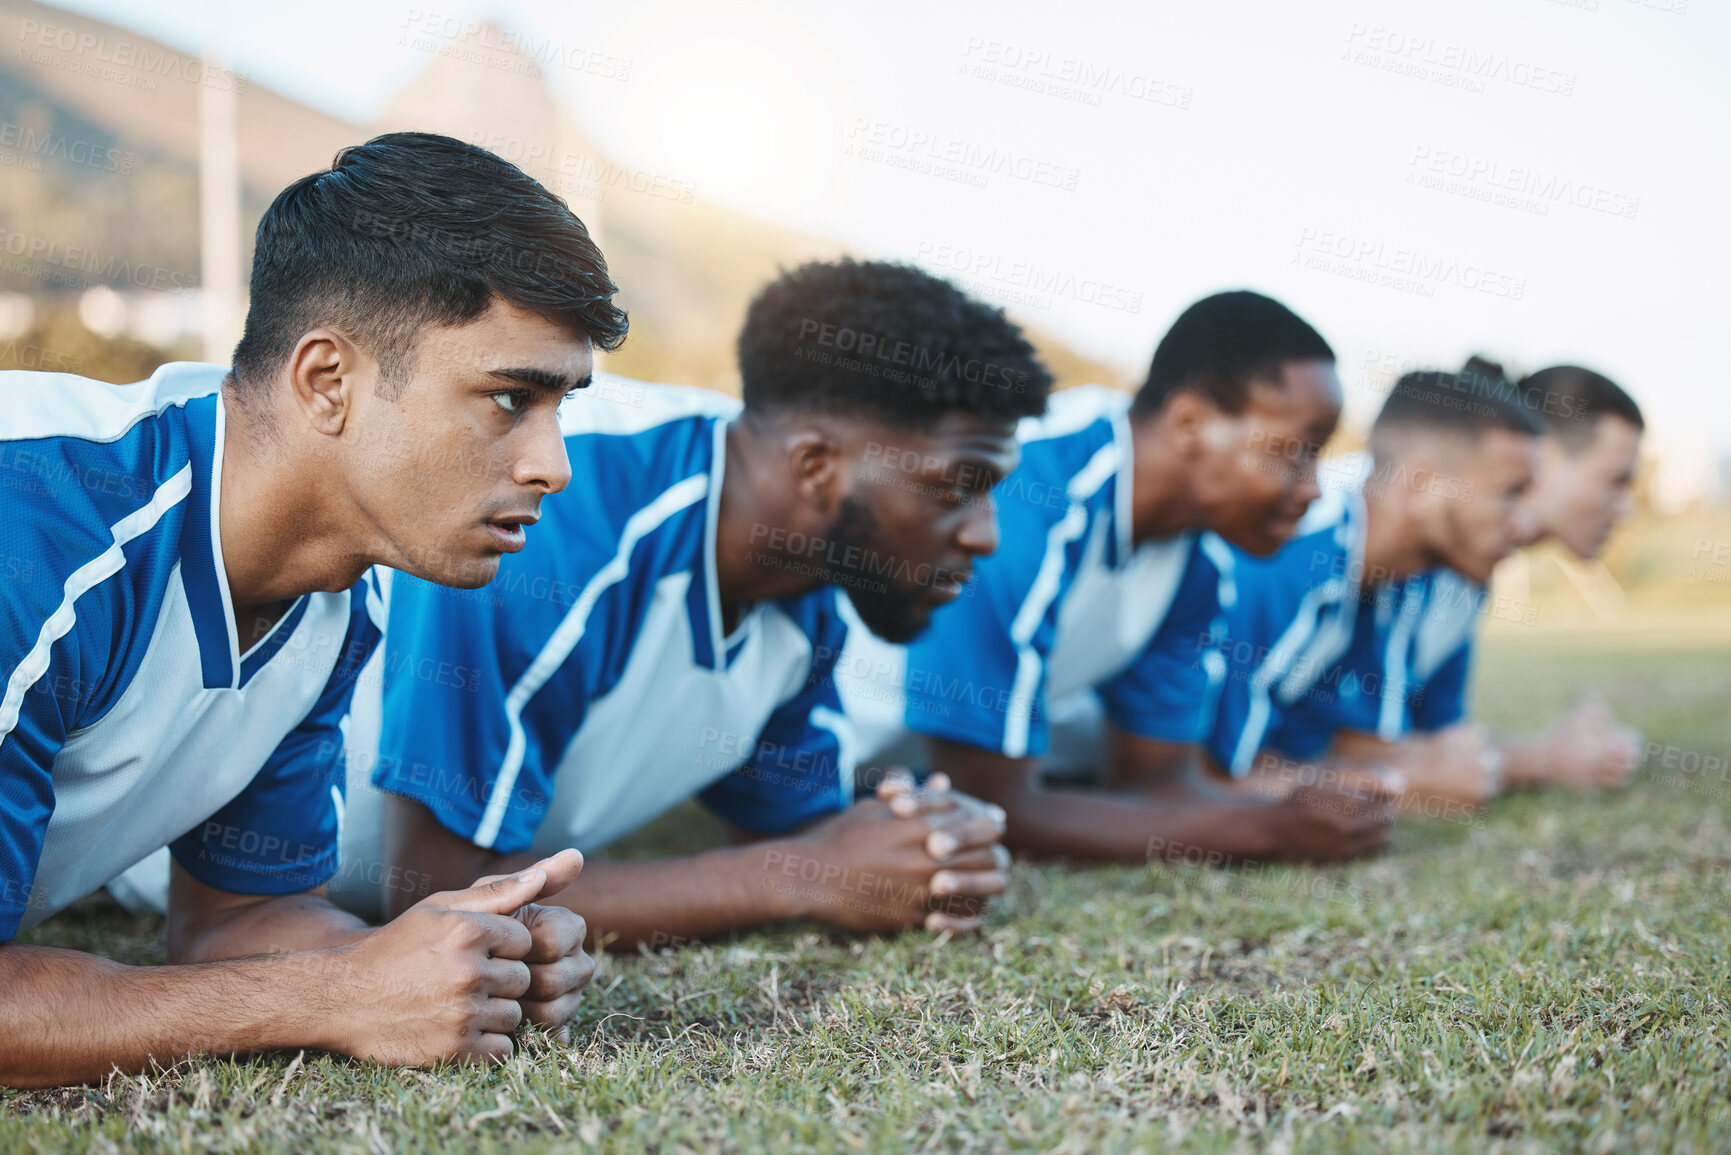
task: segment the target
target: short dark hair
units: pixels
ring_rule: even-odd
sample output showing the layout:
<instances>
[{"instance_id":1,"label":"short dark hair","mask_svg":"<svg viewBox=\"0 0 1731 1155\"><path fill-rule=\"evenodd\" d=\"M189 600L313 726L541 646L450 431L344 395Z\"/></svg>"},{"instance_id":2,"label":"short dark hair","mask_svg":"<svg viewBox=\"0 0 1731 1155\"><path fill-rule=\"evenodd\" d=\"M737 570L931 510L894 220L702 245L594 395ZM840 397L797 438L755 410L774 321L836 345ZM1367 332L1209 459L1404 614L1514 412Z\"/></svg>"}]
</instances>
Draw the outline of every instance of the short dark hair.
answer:
<instances>
[{"instance_id":1,"label":"short dark hair","mask_svg":"<svg viewBox=\"0 0 1731 1155\"><path fill-rule=\"evenodd\" d=\"M1572 365L1560 365L1541 369L1515 382L1500 363L1482 355L1470 356L1460 373L1482 388L1511 394L1540 420L1545 434L1556 438L1570 454L1582 452L1597 438L1598 418L1612 415L1628 422L1638 430L1644 429L1644 421L1638 405L1620 386L1595 371Z\"/></svg>"},{"instance_id":2,"label":"short dark hair","mask_svg":"<svg viewBox=\"0 0 1731 1155\"><path fill-rule=\"evenodd\" d=\"M964 410L987 417L1013 419L1042 414L1053 379L1020 329L999 309L972 299L948 282L907 264L845 259L834 262L812 262L786 272L764 288L750 304L736 345L746 412L829 412L868 416L905 428L928 428L949 411Z\"/></svg>"},{"instance_id":3,"label":"short dark hair","mask_svg":"<svg viewBox=\"0 0 1731 1155\"><path fill-rule=\"evenodd\" d=\"M1195 391L1229 414L1241 412L1247 402L1252 381L1266 379L1277 383L1283 364L1295 360L1335 360L1334 352L1319 333L1289 308L1267 296L1245 289L1209 295L1186 308L1157 345L1147 378L1134 399L1132 412L1157 412L1176 391Z\"/></svg>"},{"instance_id":4,"label":"short dark hair","mask_svg":"<svg viewBox=\"0 0 1731 1155\"><path fill-rule=\"evenodd\" d=\"M1539 370L1520 380L1519 388L1528 398L1539 397L1545 399L1542 410L1547 430L1571 455L1585 450L1597 438L1599 418L1608 416L1622 419L1638 430L1644 430L1644 420L1639 407L1629 394L1609 378L1592 370L1572 365L1556 365Z\"/></svg>"},{"instance_id":5,"label":"short dark hair","mask_svg":"<svg viewBox=\"0 0 1731 1155\"><path fill-rule=\"evenodd\" d=\"M1382 452L1391 436L1409 432L1438 435L1476 442L1490 430L1498 429L1534 437L1544 430L1536 414L1506 377L1472 369L1456 374L1434 369L1404 374L1395 384L1373 424L1371 432L1372 451Z\"/></svg>"},{"instance_id":6,"label":"short dark hair","mask_svg":"<svg viewBox=\"0 0 1731 1155\"><path fill-rule=\"evenodd\" d=\"M330 169L301 178L281 192L258 223L245 330L232 358L236 383L243 391L277 372L306 331L324 324L340 330L378 359L383 385L399 388L408 380L418 334L429 325L458 325L482 316L495 297L585 335L600 349L615 349L626 336L628 317L610 300L618 290L585 226L561 200L513 164L486 150L441 134L391 133L339 151Z\"/></svg>"}]
</instances>

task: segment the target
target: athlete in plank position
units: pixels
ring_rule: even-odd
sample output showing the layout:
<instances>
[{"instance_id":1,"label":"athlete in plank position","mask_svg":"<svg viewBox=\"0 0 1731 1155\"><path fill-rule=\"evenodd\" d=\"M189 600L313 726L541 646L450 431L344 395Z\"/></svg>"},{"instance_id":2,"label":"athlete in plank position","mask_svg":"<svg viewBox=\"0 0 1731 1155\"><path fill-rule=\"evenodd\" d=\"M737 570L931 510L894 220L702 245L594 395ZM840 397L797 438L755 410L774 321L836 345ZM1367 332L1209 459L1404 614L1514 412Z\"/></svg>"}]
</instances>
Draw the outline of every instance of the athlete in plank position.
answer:
<instances>
[{"instance_id":1,"label":"athlete in plank position","mask_svg":"<svg viewBox=\"0 0 1731 1155\"><path fill-rule=\"evenodd\" d=\"M853 753L832 673L847 631L837 601L844 589L869 629L901 641L920 633L934 608L955 598L999 538L989 488L1015 465L1017 419L1043 411L1050 378L1015 325L946 283L904 265L845 262L802 266L768 286L751 305L738 344L744 405L703 391L611 381L612 405L573 409L566 424L575 485L545 503L547 523L478 595L397 576L390 590L378 759L354 761L386 793L382 819L355 826L358 861L384 850L385 877L457 887L566 847L599 848L693 795L753 843L678 858L593 863L551 901L583 911L597 945L663 944L801 915L859 931L968 930L1004 883L1001 815L936 783L916 793L903 782L853 806ZM382 899L392 910L414 900L411 887L385 885ZM371 731L358 697L354 734Z\"/></svg>"},{"instance_id":2,"label":"athlete in plank position","mask_svg":"<svg viewBox=\"0 0 1731 1155\"><path fill-rule=\"evenodd\" d=\"M1634 400L1610 379L1590 370L1565 364L1546 368L1513 383L1494 362L1474 357L1459 376L1479 391L1511 396L1542 421L1535 478L1513 540L1520 547L1553 538L1582 561L1597 559L1614 529L1632 510L1631 492L1644 420ZM1525 738L1492 738L1480 727L1464 720L1430 738L1414 735L1407 750L1392 749L1380 734L1345 727L1335 738L1336 751L1351 758L1392 761L1405 767L1410 804L1432 809L1455 802L1477 805L1502 790L1560 785L1583 789L1622 785L1638 764L1641 745L1638 734L1616 723L1608 705L1598 695L1588 695L1544 734ZM1470 635L1459 659L1465 667L1472 642Z\"/></svg>"},{"instance_id":3,"label":"athlete in plank position","mask_svg":"<svg viewBox=\"0 0 1731 1155\"><path fill-rule=\"evenodd\" d=\"M1291 541L1270 559L1237 558L1238 599L1225 616L1220 641L1229 669L1208 742L1213 759L1239 777L1289 776L1300 767L1335 758L1341 765L1392 764L1402 772L1402 810L1458 819L1494 792L1506 756L1464 719L1471 641L1491 572L1528 534L1526 503L1537 457L1538 417L1510 391L1475 375L1419 371L1399 379L1373 425L1370 456L1330 471L1333 480Z\"/></svg>"},{"instance_id":4,"label":"athlete in plank position","mask_svg":"<svg viewBox=\"0 0 1731 1155\"><path fill-rule=\"evenodd\" d=\"M339 728L358 672L377 640L378 588L362 577L378 562L459 586L485 583L570 474L555 417L560 398L589 381L593 346L614 347L626 332L601 255L565 204L499 157L446 137L396 133L341 152L331 169L296 181L275 200L258 227L248 320L231 368L177 362L128 387L45 373L1 374L0 465L8 480L0 548L24 569L0 591L0 1083L25 1087L85 1080L190 1056L312 1046L397 1063L506 1057L521 1019L565 1024L591 972L581 918L532 901L569 885L581 858L559 854L502 880L431 896L379 930L334 907L322 891L336 864L343 742ZM16 942L17 935L166 844L173 848L167 967L132 968L82 953Z\"/></svg>"},{"instance_id":5,"label":"athlete in plank position","mask_svg":"<svg viewBox=\"0 0 1731 1155\"><path fill-rule=\"evenodd\" d=\"M1229 540L1263 555L1281 546L1316 495L1315 457L1334 430L1342 405L1332 350L1314 329L1278 301L1241 290L1208 297L1187 308L1159 343L1146 382L1135 397L1098 387L1061 391L1044 419L1023 423L1021 466L994 494L1002 510L1005 547L980 563L976 593L936 613L931 631L902 650L851 637L842 672L850 709L861 716L865 758L919 757L898 747L909 733L924 736L932 769L1008 812L1006 844L1040 855L1136 861L1157 857L1335 860L1375 851L1386 841L1389 816L1380 786L1311 785L1266 798L1237 794L1208 781L1200 754L1222 668L1212 643L1222 606L1234 598ZM1042 777L1049 771L1082 771L1105 789L1077 789Z\"/></svg>"}]
</instances>

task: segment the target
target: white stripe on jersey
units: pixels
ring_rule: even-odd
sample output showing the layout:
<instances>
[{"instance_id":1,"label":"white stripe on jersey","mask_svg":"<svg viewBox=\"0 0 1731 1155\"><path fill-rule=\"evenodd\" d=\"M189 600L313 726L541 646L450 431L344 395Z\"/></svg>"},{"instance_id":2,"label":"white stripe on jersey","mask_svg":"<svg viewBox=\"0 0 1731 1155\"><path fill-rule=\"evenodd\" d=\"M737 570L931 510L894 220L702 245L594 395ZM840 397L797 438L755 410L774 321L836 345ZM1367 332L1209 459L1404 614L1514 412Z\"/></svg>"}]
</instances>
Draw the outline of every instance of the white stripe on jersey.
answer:
<instances>
[{"instance_id":1,"label":"white stripe on jersey","mask_svg":"<svg viewBox=\"0 0 1731 1155\"><path fill-rule=\"evenodd\" d=\"M11 674L4 699L0 701L0 745L9 736L17 724L25 693L48 671L52 645L67 634L76 623L75 601L90 590L125 567L124 545L154 527L167 512L186 498L191 489L192 468L190 463L157 489L150 502L111 526L112 544L102 553L73 572L63 584L63 600L44 623L33 646Z\"/></svg>"},{"instance_id":2,"label":"white stripe on jersey","mask_svg":"<svg viewBox=\"0 0 1731 1155\"><path fill-rule=\"evenodd\" d=\"M832 734L837 741L840 803L844 808L851 805L854 791L854 774L856 762L854 729L851 720L843 713L824 706L815 706L809 716L812 725Z\"/></svg>"},{"instance_id":3,"label":"white stripe on jersey","mask_svg":"<svg viewBox=\"0 0 1731 1155\"><path fill-rule=\"evenodd\" d=\"M1410 589L1403 587L1398 620L1390 631L1384 662L1384 676L1377 736L1388 742L1398 741L1405 732L1406 689L1409 679L1408 660L1413 636L1420 618L1424 598ZM1391 586L1384 585L1378 595L1393 597Z\"/></svg>"},{"instance_id":4,"label":"white stripe on jersey","mask_svg":"<svg viewBox=\"0 0 1731 1155\"><path fill-rule=\"evenodd\" d=\"M1117 440L1102 446L1069 483L1068 494L1072 502L1064 517L1050 529L1041 566L1027 596L1012 623L1010 635L1017 648L1017 665L1006 715L1003 751L1009 757L1025 757L1029 739L1034 692L1042 671L1042 660L1032 647L1032 638L1058 591L1063 571L1065 550L1084 530L1089 522L1083 505L1117 470L1120 448Z\"/></svg>"},{"instance_id":5,"label":"white stripe on jersey","mask_svg":"<svg viewBox=\"0 0 1731 1155\"><path fill-rule=\"evenodd\" d=\"M703 498L709 491L710 475L695 474L673 485L627 520L615 557L590 580L551 638L510 691L505 704L510 731L506 754L473 840L480 847L490 849L499 832L523 759L526 740L521 715L529 700L561 666L584 635L590 613L604 591L627 576L630 557L638 541L675 514Z\"/></svg>"}]
</instances>

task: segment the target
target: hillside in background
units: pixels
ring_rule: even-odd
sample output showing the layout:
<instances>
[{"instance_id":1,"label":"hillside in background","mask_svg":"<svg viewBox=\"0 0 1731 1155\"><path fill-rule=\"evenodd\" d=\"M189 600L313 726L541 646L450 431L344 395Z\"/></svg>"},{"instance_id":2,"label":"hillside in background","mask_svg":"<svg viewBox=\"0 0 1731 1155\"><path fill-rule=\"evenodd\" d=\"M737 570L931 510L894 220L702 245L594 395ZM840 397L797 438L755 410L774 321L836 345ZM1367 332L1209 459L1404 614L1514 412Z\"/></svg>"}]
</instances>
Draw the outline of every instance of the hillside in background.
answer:
<instances>
[{"instance_id":1,"label":"hillside in background","mask_svg":"<svg viewBox=\"0 0 1731 1155\"><path fill-rule=\"evenodd\" d=\"M782 268L847 252L839 242L790 230L705 201L688 182L619 164L597 147L570 113L553 102L539 66L516 51L508 37L491 30L453 50L443 42L427 45L427 66L370 125L351 124L242 78L216 72L211 82L236 88L243 227L247 236L281 187L326 165L338 149L382 132L412 129L443 132L488 147L517 163L567 200L600 242L633 323L632 338L607 364L616 373L737 390L732 340L751 295ZM29 294L57 328L53 350L104 376L103 343L81 338L64 320L76 295L93 284L194 290L199 282L198 125L201 63L138 33L26 0L0 0L0 45L9 46L0 84L0 227L7 234L0 290ZM1116 372L1037 332L1035 340L1063 381L1117 380ZM136 379L137 356L122 356L114 379ZM197 342L164 341L164 352L195 357ZM17 354L0 361L16 368Z\"/></svg>"}]
</instances>

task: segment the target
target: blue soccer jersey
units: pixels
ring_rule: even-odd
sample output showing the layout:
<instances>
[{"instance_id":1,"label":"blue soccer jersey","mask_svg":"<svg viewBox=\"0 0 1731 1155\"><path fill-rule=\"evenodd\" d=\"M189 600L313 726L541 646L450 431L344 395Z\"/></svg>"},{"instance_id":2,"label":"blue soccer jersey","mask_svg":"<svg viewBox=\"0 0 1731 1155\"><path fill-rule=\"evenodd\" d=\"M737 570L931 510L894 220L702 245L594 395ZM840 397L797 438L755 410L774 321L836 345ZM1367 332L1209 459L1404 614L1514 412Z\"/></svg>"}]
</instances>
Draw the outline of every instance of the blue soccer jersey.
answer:
<instances>
[{"instance_id":1,"label":"blue soccer jersey","mask_svg":"<svg viewBox=\"0 0 1731 1155\"><path fill-rule=\"evenodd\" d=\"M795 598L736 607L731 629L725 628L715 566L716 526L726 459L725 433L738 403L715 393L605 378L565 405L566 442L574 476L567 490L548 498L522 552L506 556L493 583L473 592L445 589L399 574L392 577L382 658L382 718L366 720L359 700L352 732L379 731L372 781L379 789L420 801L450 830L480 846L503 852L601 847L694 793L731 824L758 833L784 833L848 805L852 783L850 741L831 673L846 635L833 587Z\"/></svg>"},{"instance_id":2,"label":"blue soccer jersey","mask_svg":"<svg viewBox=\"0 0 1731 1155\"><path fill-rule=\"evenodd\" d=\"M1224 544L1212 535L1187 533L1138 545L1132 542L1130 501L1133 458L1126 393L1084 386L1055 394L1046 415L1022 423L1020 465L992 492L1000 517L1000 549L979 561L964 595L935 612L929 630L904 648L853 633L841 668L849 711L862 721L861 754L868 758L897 746L899 728L1017 757L1042 755L1050 744L1051 705L1077 693L1095 692L1112 723L1133 734L1170 742L1197 742L1204 736L1221 667L1209 650L1223 591Z\"/></svg>"},{"instance_id":3,"label":"blue soccer jersey","mask_svg":"<svg viewBox=\"0 0 1731 1155\"><path fill-rule=\"evenodd\" d=\"M1331 489L1308 512L1294 538L1268 559L1232 551L1236 597L1226 613L1219 645L1228 672L1207 744L1211 757L1238 776L1248 772L1263 749L1305 762L1325 755L1339 730L1366 732L1388 741L1454 724L1463 716L1473 631L1482 601L1482 590L1451 570L1435 570L1363 587L1365 510L1356 470L1347 468L1342 486Z\"/></svg>"},{"instance_id":4,"label":"blue soccer jersey","mask_svg":"<svg viewBox=\"0 0 1731 1155\"><path fill-rule=\"evenodd\" d=\"M117 387L62 374L0 373L6 404L0 415L0 565L7 571L0 602L0 941L8 940L166 845L190 875L219 890L258 895L302 892L320 884L335 870L342 781L340 730L356 675L379 637L368 606L379 606L374 586L300 596L265 638L240 651L218 530L225 420L218 365L166 364L144 383Z\"/></svg>"}]
</instances>

